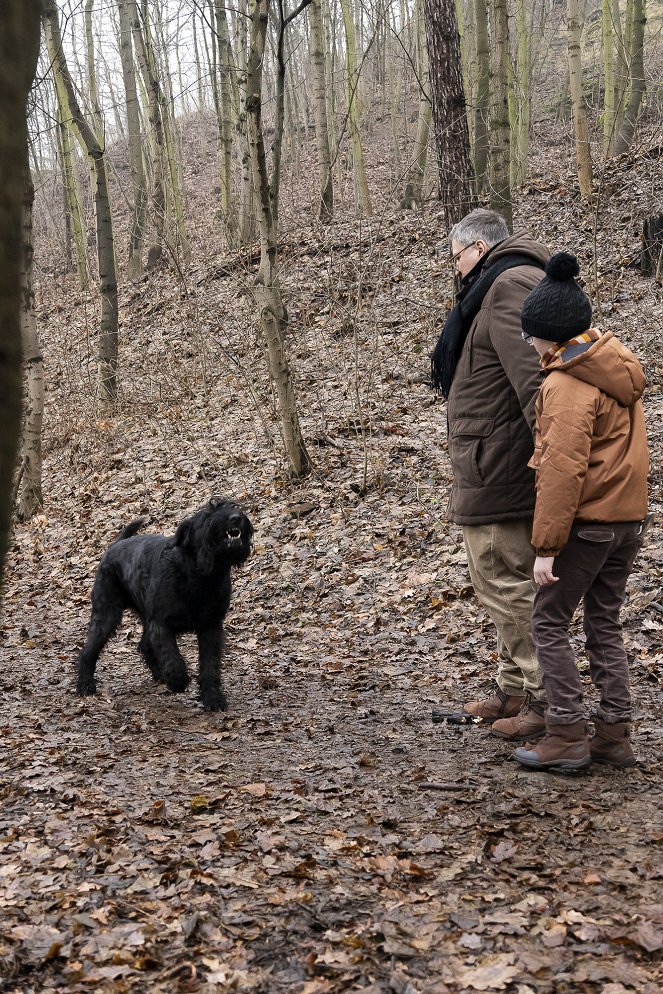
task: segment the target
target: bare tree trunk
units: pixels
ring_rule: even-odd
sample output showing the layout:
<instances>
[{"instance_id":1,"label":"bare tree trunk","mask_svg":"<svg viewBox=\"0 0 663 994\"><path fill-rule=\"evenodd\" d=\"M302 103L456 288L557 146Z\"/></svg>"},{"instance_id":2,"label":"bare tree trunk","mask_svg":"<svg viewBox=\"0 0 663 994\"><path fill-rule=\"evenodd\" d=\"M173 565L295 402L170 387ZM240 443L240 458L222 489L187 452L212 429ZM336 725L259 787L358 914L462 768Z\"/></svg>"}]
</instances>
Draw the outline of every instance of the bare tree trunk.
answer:
<instances>
[{"instance_id":1,"label":"bare tree trunk","mask_svg":"<svg viewBox=\"0 0 663 994\"><path fill-rule=\"evenodd\" d=\"M147 191L143 160L142 138L132 42L131 13L127 0L119 0L118 4L120 23L120 48L123 78L125 91L128 137L128 150L133 192L133 211L129 237L127 268L127 274L130 279L136 279L143 271L142 257L147 201Z\"/></svg>"},{"instance_id":2,"label":"bare tree trunk","mask_svg":"<svg viewBox=\"0 0 663 994\"><path fill-rule=\"evenodd\" d=\"M18 502L18 516L20 520L28 520L43 506L42 483L42 455L41 438L44 404L44 363L37 331L34 301L33 278L33 218L34 186L28 169L26 169L23 205L23 262L21 274L21 328L25 377L25 400L23 420L22 459L22 471Z\"/></svg>"},{"instance_id":3,"label":"bare tree trunk","mask_svg":"<svg viewBox=\"0 0 663 994\"><path fill-rule=\"evenodd\" d=\"M490 51L486 0L474 0L475 27L476 37L477 85L474 139L474 162L478 191L483 192L488 186L488 167L490 140Z\"/></svg>"},{"instance_id":4,"label":"bare tree trunk","mask_svg":"<svg viewBox=\"0 0 663 994\"><path fill-rule=\"evenodd\" d=\"M581 27L578 0L567 0L568 36L568 52L569 72L575 139L576 159L580 192L583 199L590 200L592 196L593 171L592 166L589 128L587 118L587 110L583 92L581 54Z\"/></svg>"},{"instance_id":5,"label":"bare tree trunk","mask_svg":"<svg viewBox=\"0 0 663 994\"><path fill-rule=\"evenodd\" d=\"M368 217L372 216L372 207L364 161L360 127L359 96L359 68L357 56L356 31L353 13L350 6L350 0L340 0L345 30L346 44L346 86L348 113L348 123L352 142L353 156L353 165L357 194L358 207L364 216Z\"/></svg>"},{"instance_id":6,"label":"bare tree trunk","mask_svg":"<svg viewBox=\"0 0 663 994\"><path fill-rule=\"evenodd\" d=\"M435 129L440 181L440 193L444 206L446 223L449 227L477 204L469 144L469 137L463 88L459 37L454 0L424 0L424 12L427 36L432 102L432 115Z\"/></svg>"},{"instance_id":7,"label":"bare tree trunk","mask_svg":"<svg viewBox=\"0 0 663 994\"><path fill-rule=\"evenodd\" d=\"M604 79L604 96L603 119L604 149L606 154L610 154L615 138L616 110L615 63L615 28L612 18L612 0L602 0L602 32Z\"/></svg>"},{"instance_id":8,"label":"bare tree trunk","mask_svg":"<svg viewBox=\"0 0 663 994\"><path fill-rule=\"evenodd\" d=\"M494 67L492 85L491 142L490 155L490 206L505 218L510 232L513 226L513 210L510 177L511 153L511 132L509 110L509 85L510 51L508 24L508 14L506 0L493 0Z\"/></svg>"},{"instance_id":9,"label":"bare tree trunk","mask_svg":"<svg viewBox=\"0 0 663 994\"><path fill-rule=\"evenodd\" d=\"M314 100L313 100L320 195L319 218L324 223L328 223L333 218L333 188L327 112L327 98L325 90L325 58L321 0L312 0L309 8L310 26L310 54Z\"/></svg>"},{"instance_id":10,"label":"bare tree trunk","mask_svg":"<svg viewBox=\"0 0 663 994\"><path fill-rule=\"evenodd\" d=\"M229 61L230 40L225 5L227 0L215 0L216 38L218 49L218 61L220 81L219 92L219 110L220 114L218 122L221 156L221 207L228 245L233 248L237 243L238 235L237 216L232 191L232 123L233 111L231 81L231 65Z\"/></svg>"},{"instance_id":11,"label":"bare tree trunk","mask_svg":"<svg viewBox=\"0 0 663 994\"><path fill-rule=\"evenodd\" d=\"M92 129L84 118L77 101L74 87L65 58L60 29L58 11L54 0L46 0L43 15L44 28L49 56L58 87L82 146L91 161L96 185L95 196L97 248L101 302L101 316L98 353L98 381L99 397L102 404L113 404L117 397L118 334L118 305L112 219L108 189L105 155Z\"/></svg>"},{"instance_id":12,"label":"bare tree trunk","mask_svg":"<svg viewBox=\"0 0 663 994\"><path fill-rule=\"evenodd\" d=\"M246 245L254 238L255 220L253 213L253 190L251 156L248 142L246 102L246 68L248 64L247 24L247 0L239 0L238 9L238 29L235 38L239 70L237 74L237 82L239 106L237 129L240 164L239 241L241 245Z\"/></svg>"},{"instance_id":13,"label":"bare tree trunk","mask_svg":"<svg viewBox=\"0 0 663 994\"><path fill-rule=\"evenodd\" d=\"M104 133L101 109L99 104L94 43L92 20L92 13L94 5L94 0L86 0L84 13L85 27L86 63L86 78L88 90L89 104L91 111L92 126L99 144L103 146L104 142Z\"/></svg>"},{"instance_id":14,"label":"bare tree trunk","mask_svg":"<svg viewBox=\"0 0 663 994\"><path fill-rule=\"evenodd\" d=\"M63 108L58 98L57 118L58 122L58 145L62 174L65 216L69 245L73 239L76 261L77 274L80 288L84 290L89 287L89 271L87 255L87 243L74 150L74 138ZM67 264L70 265L70 250Z\"/></svg>"},{"instance_id":15,"label":"bare tree trunk","mask_svg":"<svg viewBox=\"0 0 663 994\"><path fill-rule=\"evenodd\" d=\"M400 205L403 209L413 209L420 206L422 199L432 112L428 64L423 17L423 6L421 0L417 0L415 11L416 20L417 68L420 90L420 95L417 128L412 157L411 175L407 183Z\"/></svg>"},{"instance_id":16,"label":"bare tree trunk","mask_svg":"<svg viewBox=\"0 0 663 994\"><path fill-rule=\"evenodd\" d=\"M287 322L287 313L281 297L277 271L277 233L272 210L272 202L262 127L262 74L269 7L269 0L253 0L252 24L247 73L247 92L246 103L249 143L255 192L259 209L261 241L261 260L254 290L254 294L268 351L271 376L279 403L286 454L293 474L302 475L310 468L310 462L300 428L293 379L285 349L284 332Z\"/></svg>"},{"instance_id":17,"label":"bare tree trunk","mask_svg":"<svg viewBox=\"0 0 663 994\"><path fill-rule=\"evenodd\" d=\"M644 32L646 20L644 6L644 0L632 0L632 16L629 28L628 45L630 69L629 77L630 85L629 97L615 150L616 154L621 154L629 149L633 140L635 129L645 90L644 63Z\"/></svg>"},{"instance_id":18,"label":"bare tree trunk","mask_svg":"<svg viewBox=\"0 0 663 994\"><path fill-rule=\"evenodd\" d=\"M15 464L21 429L22 359L20 318L21 222L24 178L28 169L28 147L26 121L27 96L35 74L39 47L39 27L40 5L34 0L5 0L0 7L0 167L0 423L2 427L0 434L0 586L2 582L9 540Z\"/></svg>"},{"instance_id":19,"label":"bare tree trunk","mask_svg":"<svg viewBox=\"0 0 663 994\"><path fill-rule=\"evenodd\" d=\"M525 182L528 168L529 137L531 113L531 81L530 58L530 30L527 20L527 9L525 0L516 0L517 59L516 126L515 140L512 144L514 159L512 173L515 185L520 186Z\"/></svg>"}]
</instances>

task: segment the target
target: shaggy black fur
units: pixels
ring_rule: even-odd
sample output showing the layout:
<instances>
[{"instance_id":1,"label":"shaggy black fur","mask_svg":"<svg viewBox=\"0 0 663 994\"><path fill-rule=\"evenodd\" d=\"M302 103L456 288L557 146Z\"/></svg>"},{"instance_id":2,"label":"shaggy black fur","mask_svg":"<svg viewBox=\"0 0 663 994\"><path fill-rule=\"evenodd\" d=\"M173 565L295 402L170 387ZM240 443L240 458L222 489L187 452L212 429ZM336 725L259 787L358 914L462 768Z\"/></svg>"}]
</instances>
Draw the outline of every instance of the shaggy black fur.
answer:
<instances>
[{"instance_id":1,"label":"shaggy black fur","mask_svg":"<svg viewBox=\"0 0 663 994\"><path fill-rule=\"evenodd\" d=\"M204 707L211 711L225 710L227 705L220 670L223 647L223 623L231 598L230 568L245 561L250 551L253 528L249 519L234 502L213 497L202 509L182 521L173 536L134 535L147 519L142 518L129 524L100 560L92 592L92 610L87 639L79 658L77 692L84 697L96 692L95 667L102 649L118 627L125 609L132 609L143 621L143 633L138 647L155 680L165 682L173 692L184 692L189 682L187 668L176 642L177 634L194 631L198 639L200 696Z\"/></svg>"}]
</instances>

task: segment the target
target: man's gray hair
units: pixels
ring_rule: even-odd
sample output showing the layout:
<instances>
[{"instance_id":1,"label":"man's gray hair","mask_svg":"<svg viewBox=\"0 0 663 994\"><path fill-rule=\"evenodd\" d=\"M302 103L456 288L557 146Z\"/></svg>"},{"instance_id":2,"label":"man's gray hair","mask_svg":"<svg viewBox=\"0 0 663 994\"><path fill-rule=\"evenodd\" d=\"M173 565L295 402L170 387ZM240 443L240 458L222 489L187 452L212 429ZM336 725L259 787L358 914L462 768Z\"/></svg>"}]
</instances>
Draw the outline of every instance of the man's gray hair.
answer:
<instances>
[{"instance_id":1,"label":"man's gray hair","mask_svg":"<svg viewBox=\"0 0 663 994\"><path fill-rule=\"evenodd\" d=\"M453 226L449 234L449 244L454 240L463 246L468 246L478 240L485 241L489 249L509 236L509 231L505 219L495 211L481 208L477 208L469 213L460 221Z\"/></svg>"}]
</instances>

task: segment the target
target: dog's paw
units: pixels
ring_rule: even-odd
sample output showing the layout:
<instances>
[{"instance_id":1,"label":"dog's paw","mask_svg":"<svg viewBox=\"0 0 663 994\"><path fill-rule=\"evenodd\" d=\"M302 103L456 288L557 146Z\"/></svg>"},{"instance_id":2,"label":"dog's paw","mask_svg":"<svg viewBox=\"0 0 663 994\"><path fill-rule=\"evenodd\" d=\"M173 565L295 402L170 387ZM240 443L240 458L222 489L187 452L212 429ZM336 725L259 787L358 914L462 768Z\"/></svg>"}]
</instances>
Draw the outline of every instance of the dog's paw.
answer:
<instances>
[{"instance_id":1,"label":"dog's paw","mask_svg":"<svg viewBox=\"0 0 663 994\"><path fill-rule=\"evenodd\" d=\"M226 711L228 706L226 697L224 693L220 691L210 691L208 692L201 693L201 699L203 707L205 710L213 712Z\"/></svg>"},{"instance_id":2,"label":"dog's paw","mask_svg":"<svg viewBox=\"0 0 663 994\"><path fill-rule=\"evenodd\" d=\"M94 696L96 692L96 683L94 679L85 678L87 679L79 679L77 685L77 694L82 697Z\"/></svg>"},{"instance_id":3,"label":"dog's paw","mask_svg":"<svg viewBox=\"0 0 663 994\"><path fill-rule=\"evenodd\" d=\"M166 673L162 676L164 681L173 693L181 693L185 691L189 685L190 679L188 673L185 671L177 671L175 672Z\"/></svg>"}]
</instances>

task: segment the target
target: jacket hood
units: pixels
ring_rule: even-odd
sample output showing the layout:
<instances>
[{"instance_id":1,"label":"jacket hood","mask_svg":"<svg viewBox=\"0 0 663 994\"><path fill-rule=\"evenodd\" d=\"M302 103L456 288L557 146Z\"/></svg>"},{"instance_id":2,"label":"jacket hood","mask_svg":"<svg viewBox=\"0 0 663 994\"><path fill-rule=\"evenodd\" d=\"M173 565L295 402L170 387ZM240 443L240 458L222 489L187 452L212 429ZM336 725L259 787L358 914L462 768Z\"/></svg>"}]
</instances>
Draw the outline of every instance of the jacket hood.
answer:
<instances>
[{"instance_id":1,"label":"jacket hood","mask_svg":"<svg viewBox=\"0 0 663 994\"><path fill-rule=\"evenodd\" d=\"M511 235L493 247L488 258L486 259L485 268L489 267L495 262L507 255L522 254L531 256L535 262L543 268L550 258L550 252L545 246L526 231L520 231Z\"/></svg>"},{"instance_id":2,"label":"jacket hood","mask_svg":"<svg viewBox=\"0 0 663 994\"><path fill-rule=\"evenodd\" d=\"M646 378L642 367L635 355L610 332L606 332L584 352L564 361L564 355L557 357L548 365L543 368L546 375L559 370L596 387L623 407L630 407L641 397L646 385Z\"/></svg>"}]
</instances>

